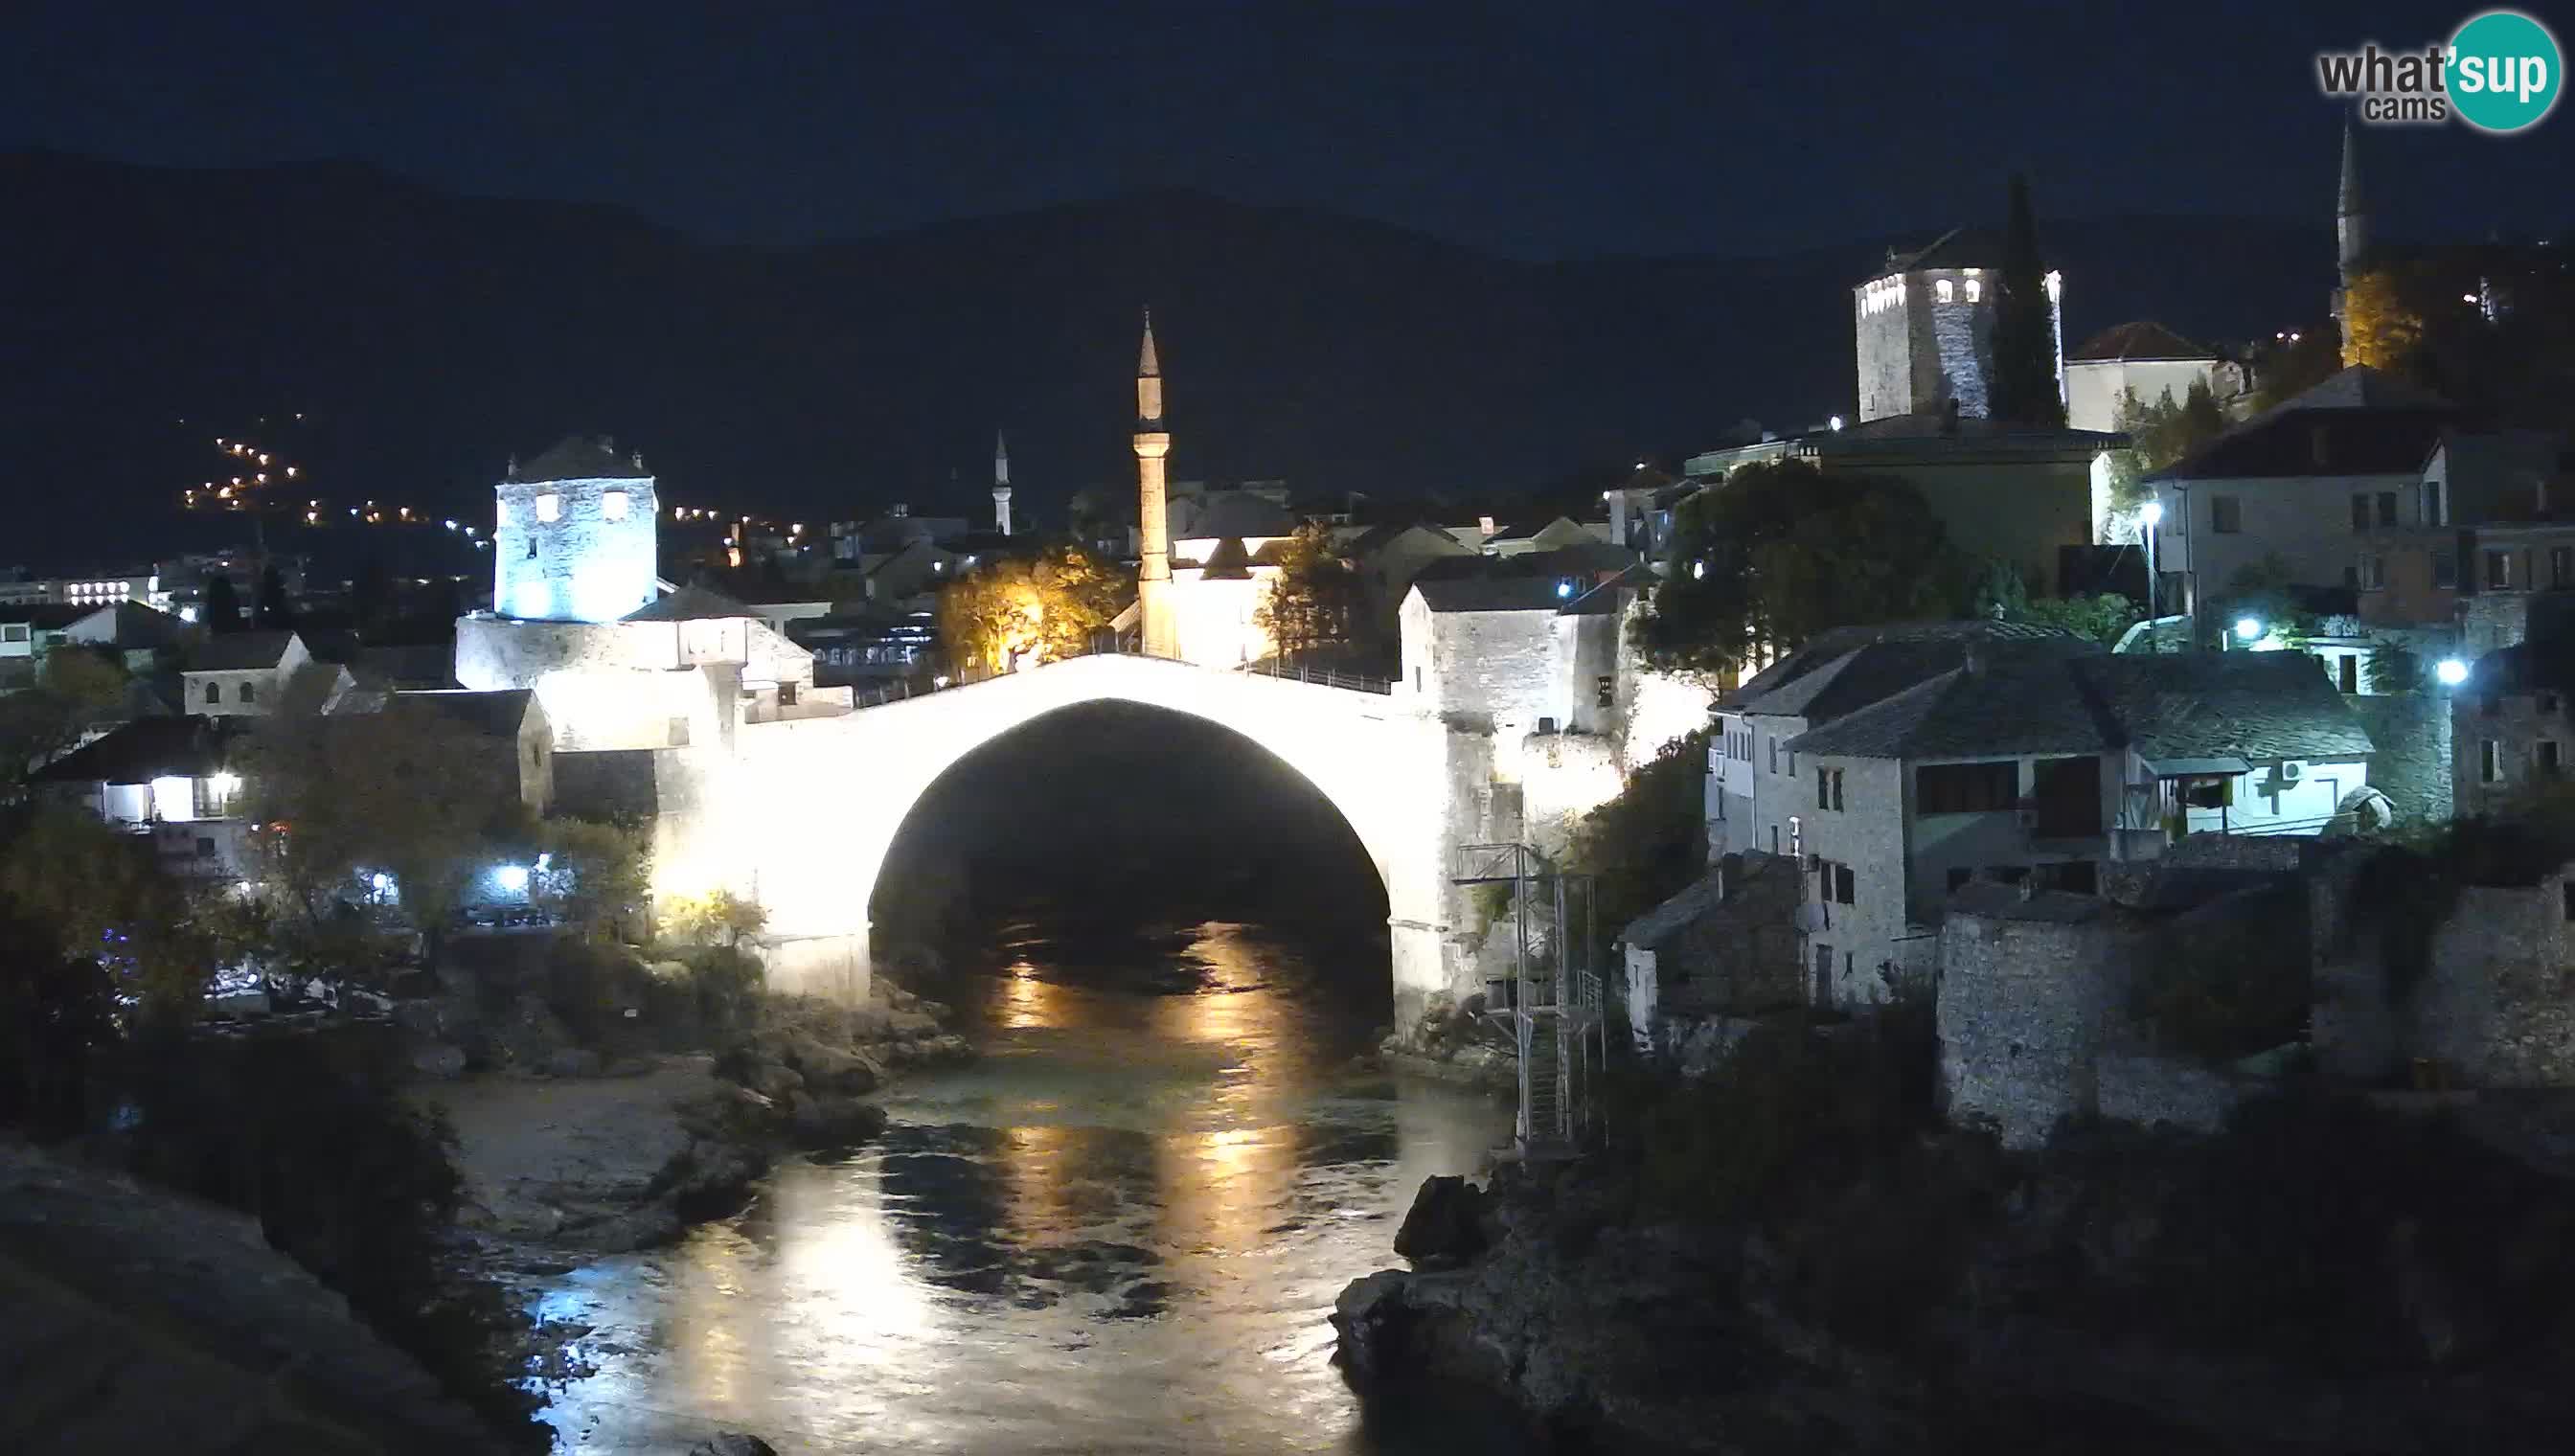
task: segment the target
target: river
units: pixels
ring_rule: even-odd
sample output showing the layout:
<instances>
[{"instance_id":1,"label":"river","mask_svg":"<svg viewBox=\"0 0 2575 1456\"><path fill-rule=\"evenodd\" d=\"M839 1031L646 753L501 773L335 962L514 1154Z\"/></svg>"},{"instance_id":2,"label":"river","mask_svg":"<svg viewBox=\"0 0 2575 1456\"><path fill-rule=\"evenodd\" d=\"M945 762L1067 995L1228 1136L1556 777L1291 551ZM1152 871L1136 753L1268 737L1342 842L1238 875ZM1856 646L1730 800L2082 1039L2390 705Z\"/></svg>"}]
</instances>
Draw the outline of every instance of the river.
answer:
<instances>
[{"instance_id":1,"label":"river","mask_svg":"<svg viewBox=\"0 0 2575 1456\"><path fill-rule=\"evenodd\" d=\"M997 1453L1170 1451L1510 1452L1521 1448L1505 1416L1469 1398L1363 1409L1331 1364L1330 1302L1348 1280L1389 1263L1394 1226L1424 1175L1479 1171L1509 1132L1509 1108L1487 1096L1352 1068L1386 1014L1382 941L1336 945L1250 925L1213 922L1155 933L1079 932L1024 918L1004 926L988 964L945 986L985 1051L973 1066L903 1079L883 1099L894 1123L882 1140L851 1155L786 1163L754 1206L667 1249L602 1261L549 1282L539 1300L545 1316L591 1327L574 1351L594 1372L554 1388L548 1417L572 1452L676 1454L718 1429L755 1432L787 1452Z\"/></svg>"}]
</instances>

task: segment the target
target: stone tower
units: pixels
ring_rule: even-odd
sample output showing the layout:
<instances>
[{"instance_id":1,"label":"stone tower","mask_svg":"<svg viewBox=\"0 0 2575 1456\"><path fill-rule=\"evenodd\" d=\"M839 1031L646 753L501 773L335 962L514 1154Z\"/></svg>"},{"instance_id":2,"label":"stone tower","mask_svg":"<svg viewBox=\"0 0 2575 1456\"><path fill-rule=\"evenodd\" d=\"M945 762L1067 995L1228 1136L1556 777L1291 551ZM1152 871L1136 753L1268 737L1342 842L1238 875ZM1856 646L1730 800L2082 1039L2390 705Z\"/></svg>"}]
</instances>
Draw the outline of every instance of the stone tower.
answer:
<instances>
[{"instance_id":1,"label":"stone tower","mask_svg":"<svg viewBox=\"0 0 2575 1456\"><path fill-rule=\"evenodd\" d=\"M2331 313L2338 326L2343 323L2346 295L2368 251L2368 216L2357 155L2355 127L2347 116L2343 132L2341 164L2336 215L2338 283L2333 295Z\"/></svg>"},{"instance_id":2,"label":"stone tower","mask_svg":"<svg viewBox=\"0 0 2575 1456\"><path fill-rule=\"evenodd\" d=\"M640 452L620 457L609 438L567 438L523 468L515 465L496 489L494 611L504 617L527 620L603 623L616 621L652 603L656 596L658 509L654 479L644 469Z\"/></svg>"},{"instance_id":3,"label":"stone tower","mask_svg":"<svg viewBox=\"0 0 2575 1456\"><path fill-rule=\"evenodd\" d=\"M992 494L995 510L996 532L1006 537L1012 534L1011 500L1013 495L1010 478L1006 437L997 431L996 451Z\"/></svg>"},{"instance_id":4,"label":"stone tower","mask_svg":"<svg viewBox=\"0 0 2575 1456\"><path fill-rule=\"evenodd\" d=\"M1146 313L1137 376L1138 416L1134 441L1140 471L1140 537L1139 604L1143 652L1150 656L1178 658L1180 653L1169 557L1166 462L1172 441L1164 421L1163 383L1149 309Z\"/></svg>"}]
</instances>

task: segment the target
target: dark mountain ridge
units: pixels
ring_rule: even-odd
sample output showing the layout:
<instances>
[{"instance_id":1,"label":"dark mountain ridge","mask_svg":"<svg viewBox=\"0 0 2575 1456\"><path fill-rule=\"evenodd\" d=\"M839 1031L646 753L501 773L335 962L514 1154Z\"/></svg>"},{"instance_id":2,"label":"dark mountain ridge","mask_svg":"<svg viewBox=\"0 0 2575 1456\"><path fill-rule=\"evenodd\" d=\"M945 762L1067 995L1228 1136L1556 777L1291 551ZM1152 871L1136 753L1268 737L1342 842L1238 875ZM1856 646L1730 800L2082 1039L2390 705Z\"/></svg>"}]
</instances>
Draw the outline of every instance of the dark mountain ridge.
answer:
<instances>
[{"instance_id":1,"label":"dark mountain ridge","mask_svg":"<svg viewBox=\"0 0 2575 1456\"><path fill-rule=\"evenodd\" d=\"M1140 307L1153 305L1169 381L1177 477L1282 477L1313 491L1508 493L1611 460L1705 449L1745 417L1793 430L1850 407L1849 289L1893 247L1919 247L1943 228L1785 256L1513 261L1378 222L1169 189L798 248L705 245L609 206L458 197L349 161L191 172L24 151L0 155L0 289L10 381L0 413L22 501L41 502L10 561L77 551L144 555L182 532L176 493L212 472L211 439L266 413L299 410L313 491L480 520L501 462L574 430L608 432L644 451L670 499L816 521L865 517L898 500L923 513L983 515L993 431L1009 431L1021 519L1056 520L1073 490L1130 480L1131 378ZM2138 218L2040 222L2051 263L2067 274L2068 348L2097 328L2146 316L2203 339L2267 332L2320 314L2330 276L2330 218ZM1961 198L1961 221L1981 223L2001 199Z\"/></svg>"}]
</instances>

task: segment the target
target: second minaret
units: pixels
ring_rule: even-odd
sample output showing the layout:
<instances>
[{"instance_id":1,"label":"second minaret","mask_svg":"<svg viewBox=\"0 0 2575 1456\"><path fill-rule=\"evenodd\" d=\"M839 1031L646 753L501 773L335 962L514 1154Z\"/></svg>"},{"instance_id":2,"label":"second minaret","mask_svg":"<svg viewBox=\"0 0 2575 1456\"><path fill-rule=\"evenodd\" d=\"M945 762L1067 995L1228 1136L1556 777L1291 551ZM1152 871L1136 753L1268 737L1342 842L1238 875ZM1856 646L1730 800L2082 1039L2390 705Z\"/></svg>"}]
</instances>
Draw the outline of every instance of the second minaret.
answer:
<instances>
[{"instance_id":1,"label":"second minaret","mask_svg":"<svg viewBox=\"0 0 2575 1456\"><path fill-rule=\"evenodd\" d=\"M1134 440L1140 475L1140 540L1139 601L1142 651L1150 657L1179 658L1180 646L1171 597L1166 466L1171 440L1165 425L1162 380L1149 308L1146 312L1137 377L1138 417Z\"/></svg>"}]
</instances>

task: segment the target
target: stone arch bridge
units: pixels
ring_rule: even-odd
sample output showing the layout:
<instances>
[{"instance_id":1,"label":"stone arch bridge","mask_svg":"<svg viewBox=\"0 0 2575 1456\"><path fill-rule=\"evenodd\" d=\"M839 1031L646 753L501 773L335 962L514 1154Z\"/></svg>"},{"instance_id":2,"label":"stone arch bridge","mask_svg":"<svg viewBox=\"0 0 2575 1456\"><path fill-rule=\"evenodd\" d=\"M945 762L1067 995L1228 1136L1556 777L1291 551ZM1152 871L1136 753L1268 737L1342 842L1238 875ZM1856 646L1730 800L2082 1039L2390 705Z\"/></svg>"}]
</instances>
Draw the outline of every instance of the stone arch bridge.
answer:
<instances>
[{"instance_id":1,"label":"stone arch bridge","mask_svg":"<svg viewBox=\"0 0 2575 1456\"><path fill-rule=\"evenodd\" d=\"M701 756L692 790L666 806L656 853L670 881L728 885L759 900L768 913L766 941L773 984L829 995L863 991L869 972L870 900L896 836L909 813L940 776L977 748L1050 713L1086 704L1122 701L1189 715L1232 730L1290 765L1341 814L1367 853L1386 888L1396 1024L1411 1026L1434 991L1462 991L1473 978L1460 932L1467 929L1464 896L1449 882L1456 846L1490 838L1491 734L1410 710L1401 696L1136 656L1103 654L1051 663L980 683L835 715L740 726L730 753Z\"/></svg>"}]
</instances>

